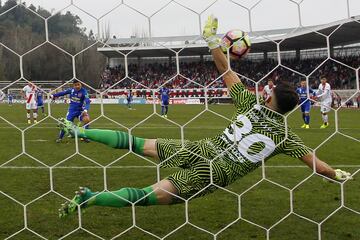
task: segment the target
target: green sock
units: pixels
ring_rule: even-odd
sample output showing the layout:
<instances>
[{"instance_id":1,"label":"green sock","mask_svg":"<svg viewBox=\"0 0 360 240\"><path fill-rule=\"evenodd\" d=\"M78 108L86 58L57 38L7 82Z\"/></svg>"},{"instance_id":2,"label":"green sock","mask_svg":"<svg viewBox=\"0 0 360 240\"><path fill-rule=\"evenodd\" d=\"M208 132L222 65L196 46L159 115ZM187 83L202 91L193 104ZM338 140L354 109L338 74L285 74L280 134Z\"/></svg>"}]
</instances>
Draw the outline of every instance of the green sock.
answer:
<instances>
[{"instance_id":1,"label":"green sock","mask_svg":"<svg viewBox=\"0 0 360 240\"><path fill-rule=\"evenodd\" d=\"M93 129L87 129L79 128L80 130L78 133L78 137L82 138L86 138L92 141L102 143L109 146L113 148L124 149L129 149L129 134L125 132L109 130ZM136 137L135 136L131 136L132 144L132 150L136 153L142 155L144 155L143 154L145 139Z\"/></svg>"},{"instance_id":2,"label":"green sock","mask_svg":"<svg viewBox=\"0 0 360 240\"><path fill-rule=\"evenodd\" d=\"M95 198L91 199L88 203L89 205L102 206L115 207L119 208L129 206L133 203L141 199L136 205L146 206L150 205L154 205L158 204L158 201L156 195L153 191L153 188L150 186L142 189L132 188L123 188L117 191L109 192L103 192L98 194ZM93 193L92 196L96 194L97 193Z\"/></svg>"}]
</instances>

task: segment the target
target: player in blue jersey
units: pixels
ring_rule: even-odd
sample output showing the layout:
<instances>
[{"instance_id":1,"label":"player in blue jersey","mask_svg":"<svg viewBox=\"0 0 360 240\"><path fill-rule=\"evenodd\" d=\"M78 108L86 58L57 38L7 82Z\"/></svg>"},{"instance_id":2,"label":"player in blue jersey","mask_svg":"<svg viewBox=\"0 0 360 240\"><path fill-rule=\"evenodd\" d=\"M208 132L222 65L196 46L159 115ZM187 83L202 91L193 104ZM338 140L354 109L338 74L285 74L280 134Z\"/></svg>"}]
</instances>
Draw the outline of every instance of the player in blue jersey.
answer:
<instances>
[{"instance_id":1,"label":"player in blue jersey","mask_svg":"<svg viewBox=\"0 0 360 240\"><path fill-rule=\"evenodd\" d=\"M159 92L160 93L161 105L161 116L165 118L167 118L168 108L169 103L170 89L166 87L162 87Z\"/></svg>"},{"instance_id":2,"label":"player in blue jersey","mask_svg":"<svg viewBox=\"0 0 360 240\"><path fill-rule=\"evenodd\" d=\"M43 98L43 93L42 91L38 89L36 92L37 102L37 109L39 110L40 107L41 109L41 111L43 116L46 115L45 112Z\"/></svg>"},{"instance_id":3,"label":"player in blue jersey","mask_svg":"<svg viewBox=\"0 0 360 240\"><path fill-rule=\"evenodd\" d=\"M82 83L77 80L73 80L73 88L70 88L64 91L51 95L51 98L56 98L61 96L70 95L70 104L66 117L67 120L73 122L75 118L77 118L85 125L84 128L89 128L88 122L89 123L90 122L90 118L88 113L90 105L90 101L88 93L86 89L82 87ZM64 131L60 131L59 137L58 137L57 141L59 144L62 140L64 136Z\"/></svg>"},{"instance_id":4,"label":"player in blue jersey","mask_svg":"<svg viewBox=\"0 0 360 240\"><path fill-rule=\"evenodd\" d=\"M310 120L310 115L311 103L307 95L308 90L309 90L309 94L313 96L315 95L315 91L310 88L307 88L306 84L306 80L302 80L300 84L300 88L299 86L296 91L299 97L299 104L301 104L301 108L302 116L304 123L301 128L305 128L308 129L311 127L309 126Z\"/></svg>"},{"instance_id":5,"label":"player in blue jersey","mask_svg":"<svg viewBox=\"0 0 360 240\"><path fill-rule=\"evenodd\" d=\"M8 102L9 106L12 106L13 102L13 95L9 93L7 97L8 97Z\"/></svg>"},{"instance_id":6,"label":"player in blue jersey","mask_svg":"<svg viewBox=\"0 0 360 240\"><path fill-rule=\"evenodd\" d=\"M132 110L132 106L131 105L133 98L133 94L131 89L130 89L127 94L127 105L129 110Z\"/></svg>"}]
</instances>

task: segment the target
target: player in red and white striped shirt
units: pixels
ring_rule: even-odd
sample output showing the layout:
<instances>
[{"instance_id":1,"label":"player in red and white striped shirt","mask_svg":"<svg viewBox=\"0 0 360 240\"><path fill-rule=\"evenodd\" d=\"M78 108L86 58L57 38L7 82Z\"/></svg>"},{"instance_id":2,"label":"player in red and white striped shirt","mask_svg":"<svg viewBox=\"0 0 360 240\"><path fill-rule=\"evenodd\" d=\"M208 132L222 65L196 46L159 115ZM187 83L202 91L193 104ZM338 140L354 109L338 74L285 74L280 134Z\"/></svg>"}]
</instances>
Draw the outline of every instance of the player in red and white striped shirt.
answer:
<instances>
[{"instance_id":1,"label":"player in red and white striped shirt","mask_svg":"<svg viewBox=\"0 0 360 240\"><path fill-rule=\"evenodd\" d=\"M34 123L37 123L37 111L36 92L37 88L36 87L33 83L29 82L22 90L24 94L26 101L27 118L28 124L31 124L31 111L32 109Z\"/></svg>"}]
</instances>

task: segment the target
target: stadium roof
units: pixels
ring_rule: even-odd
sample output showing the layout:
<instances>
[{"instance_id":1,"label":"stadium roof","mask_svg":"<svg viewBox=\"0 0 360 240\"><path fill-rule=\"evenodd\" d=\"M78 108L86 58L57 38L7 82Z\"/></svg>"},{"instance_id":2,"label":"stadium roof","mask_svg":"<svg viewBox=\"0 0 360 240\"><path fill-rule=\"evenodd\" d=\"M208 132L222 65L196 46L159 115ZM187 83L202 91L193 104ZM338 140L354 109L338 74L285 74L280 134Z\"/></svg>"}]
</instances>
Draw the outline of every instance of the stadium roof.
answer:
<instances>
[{"instance_id":1,"label":"stadium roof","mask_svg":"<svg viewBox=\"0 0 360 240\"><path fill-rule=\"evenodd\" d=\"M326 24L307 27L282 29L265 31L254 31L249 33L252 43L252 53L272 52L276 52L277 48L275 42L283 40L280 44L281 51L285 51L311 49L317 49L326 48L327 44L325 36L334 32L330 37L330 44L332 47L343 46L360 43L360 15L347 19ZM179 56L191 56L208 55L209 52L205 42L197 35L190 36L164 37L142 38L117 38L109 39L105 44L97 50L110 58L117 58L121 56L117 51L125 53L136 50L130 54L130 57L161 57L174 56L174 51L179 52Z\"/></svg>"}]
</instances>

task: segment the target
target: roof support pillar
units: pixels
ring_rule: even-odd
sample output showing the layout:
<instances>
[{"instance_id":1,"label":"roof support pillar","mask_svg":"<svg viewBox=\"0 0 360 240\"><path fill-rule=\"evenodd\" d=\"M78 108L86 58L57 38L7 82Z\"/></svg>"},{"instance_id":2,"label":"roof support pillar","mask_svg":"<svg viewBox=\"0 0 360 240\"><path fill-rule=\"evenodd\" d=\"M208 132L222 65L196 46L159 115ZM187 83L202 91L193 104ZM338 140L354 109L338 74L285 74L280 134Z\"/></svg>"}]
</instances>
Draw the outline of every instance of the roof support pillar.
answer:
<instances>
[{"instance_id":1,"label":"roof support pillar","mask_svg":"<svg viewBox=\"0 0 360 240\"><path fill-rule=\"evenodd\" d=\"M296 49L296 60L298 60L299 62L300 58L300 49Z\"/></svg>"},{"instance_id":2,"label":"roof support pillar","mask_svg":"<svg viewBox=\"0 0 360 240\"><path fill-rule=\"evenodd\" d=\"M331 44L329 49L330 51L330 57L333 58L334 56L334 48Z\"/></svg>"},{"instance_id":3,"label":"roof support pillar","mask_svg":"<svg viewBox=\"0 0 360 240\"><path fill-rule=\"evenodd\" d=\"M268 52L264 51L263 54L263 60L266 61L267 61L268 57Z\"/></svg>"}]
</instances>

